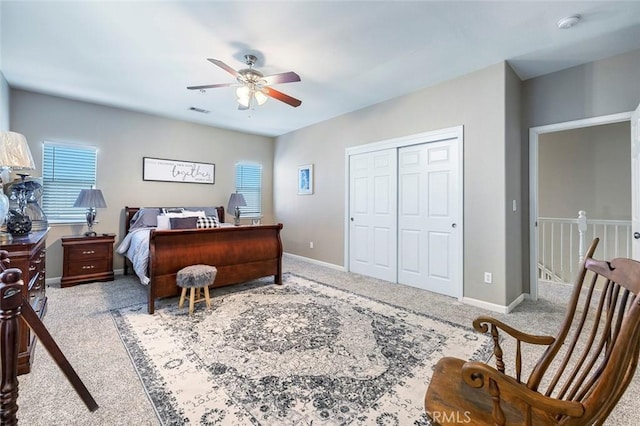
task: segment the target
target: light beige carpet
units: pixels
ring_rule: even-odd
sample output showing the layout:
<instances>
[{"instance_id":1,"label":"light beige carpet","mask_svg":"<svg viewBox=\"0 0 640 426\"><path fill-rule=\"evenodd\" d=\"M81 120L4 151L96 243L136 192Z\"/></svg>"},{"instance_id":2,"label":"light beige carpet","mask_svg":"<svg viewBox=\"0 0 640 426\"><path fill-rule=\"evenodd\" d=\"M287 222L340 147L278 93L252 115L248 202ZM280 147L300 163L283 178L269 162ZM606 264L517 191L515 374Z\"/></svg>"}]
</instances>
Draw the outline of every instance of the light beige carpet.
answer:
<instances>
[{"instance_id":1,"label":"light beige carpet","mask_svg":"<svg viewBox=\"0 0 640 426\"><path fill-rule=\"evenodd\" d=\"M20 388L18 417L20 424L38 426L65 425L158 425L157 416L116 329L111 314L112 310L146 302L146 289L135 278L119 276L114 282L93 283L62 289L55 285L47 288L49 307L45 320L45 324L101 407L94 413L89 412L41 345L37 346L32 373L19 377ZM424 314L468 327L473 319L480 315L492 315L521 330L535 334L554 334L564 313L568 290L561 286L541 286L539 301L526 300L511 313L503 315L462 304L455 299L330 268L285 256L283 266L285 271ZM635 397L640 394L640 373L636 372L634 379L607 421L606 425L640 425L640 413L636 407ZM503 347L512 361L515 347L506 340ZM526 352L524 361L529 365L535 361L538 354Z\"/></svg>"}]
</instances>

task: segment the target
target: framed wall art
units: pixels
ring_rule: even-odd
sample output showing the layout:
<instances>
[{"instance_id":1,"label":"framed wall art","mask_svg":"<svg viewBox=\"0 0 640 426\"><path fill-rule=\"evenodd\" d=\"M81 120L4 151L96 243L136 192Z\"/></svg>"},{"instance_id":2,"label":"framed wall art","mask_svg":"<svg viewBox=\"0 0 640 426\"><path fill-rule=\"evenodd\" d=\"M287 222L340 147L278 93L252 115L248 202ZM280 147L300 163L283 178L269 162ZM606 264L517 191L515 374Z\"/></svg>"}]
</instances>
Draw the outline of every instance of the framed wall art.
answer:
<instances>
[{"instance_id":1,"label":"framed wall art","mask_svg":"<svg viewBox=\"0 0 640 426\"><path fill-rule=\"evenodd\" d=\"M298 195L308 195L313 194L313 164L298 167Z\"/></svg>"},{"instance_id":2,"label":"framed wall art","mask_svg":"<svg viewBox=\"0 0 640 426\"><path fill-rule=\"evenodd\" d=\"M143 180L148 181L180 182L189 183L215 184L215 164L155 158L147 157L143 157Z\"/></svg>"}]
</instances>

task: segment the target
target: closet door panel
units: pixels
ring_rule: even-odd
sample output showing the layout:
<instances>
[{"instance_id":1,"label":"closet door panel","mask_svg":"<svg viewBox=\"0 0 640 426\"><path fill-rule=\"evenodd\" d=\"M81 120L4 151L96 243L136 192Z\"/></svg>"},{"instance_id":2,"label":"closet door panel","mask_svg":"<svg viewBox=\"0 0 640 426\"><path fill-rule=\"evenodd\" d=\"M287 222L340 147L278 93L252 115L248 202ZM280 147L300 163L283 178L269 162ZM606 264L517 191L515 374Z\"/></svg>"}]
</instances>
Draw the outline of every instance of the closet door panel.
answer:
<instances>
[{"instance_id":1,"label":"closet door panel","mask_svg":"<svg viewBox=\"0 0 640 426\"><path fill-rule=\"evenodd\" d=\"M399 148L399 206L398 227L399 231L398 274L398 282L446 295L457 296L456 260L458 256L457 237L457 188L455 184L457 177L457 157L455 141L441 141Z\"/></svg>"},{"instance_id":2,"label":"closet door panel","mask_svg":"<svg viewBox=\"0 0 640 426\"><path fill-rule=\"evenodd\" d=\"M397 149L389 149L350 156L350 196L349 201L350 251L350 271L394 282L397 281Z\"/></svg>"}]
</instances>

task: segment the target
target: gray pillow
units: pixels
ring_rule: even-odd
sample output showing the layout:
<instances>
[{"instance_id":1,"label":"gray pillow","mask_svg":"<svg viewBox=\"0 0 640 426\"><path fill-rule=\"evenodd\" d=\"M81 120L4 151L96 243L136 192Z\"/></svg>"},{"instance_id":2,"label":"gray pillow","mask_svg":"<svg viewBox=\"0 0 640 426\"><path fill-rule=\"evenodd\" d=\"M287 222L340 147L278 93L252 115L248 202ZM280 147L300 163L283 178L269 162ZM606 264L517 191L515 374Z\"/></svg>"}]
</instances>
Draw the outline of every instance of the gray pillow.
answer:
<instances>
[{"instance_id":1,"label":"gray pillow","mask_svg":"<svg viewBox=\"0 0 640 426\"><path fill-rule=\"evenodd\" d=\"M172 217L168 220L170 220L170 229L195 229L197 226L197 219L199 218L195 217Z\"/></svg>"},{"instance_id":2,"label":"gray pillow","mask_svg":"<svg viewBox=\"0 0 640 426\"><path fill-rule=\"evenodd\" d=\"M159 208L141 208L133 216L130 221L130 225L129 229L132 230L137 228L148 227L157 227L157 216L159 213Z\"/></svg>"}]
</instances>

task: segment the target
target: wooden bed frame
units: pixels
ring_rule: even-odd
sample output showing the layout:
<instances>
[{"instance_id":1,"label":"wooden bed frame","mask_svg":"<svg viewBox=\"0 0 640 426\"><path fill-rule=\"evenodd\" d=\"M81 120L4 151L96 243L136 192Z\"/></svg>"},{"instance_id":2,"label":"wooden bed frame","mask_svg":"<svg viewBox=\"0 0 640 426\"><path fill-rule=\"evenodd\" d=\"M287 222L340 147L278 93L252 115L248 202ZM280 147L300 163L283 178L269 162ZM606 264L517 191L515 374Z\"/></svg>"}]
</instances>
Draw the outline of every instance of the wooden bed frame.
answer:
<instances>
[{"instance_id":1,"label":"wooden bed frame","mask_svg":"<svg viewBox=\"0 0 640 426\"><path fill-rule=\"evenodd\" d=\"M148 301L148 312L153 315L157 298L179 295L180 288L176 284L176 273L184 267L196 264L208 264L216 267L218 272L212 288L236 284L258 278L273 275L276 284L282 284L282 256L283 250L280 235L283 224L271 225L239 226L204 229L162 230L152 230L150 235ZM140 207L125 207L125 229L128 233L131 218ZM219 220L224 221L224 207L217 207ZM128 273L129 260L125 257L124 274Z\"/></svg>"}]
</instances>

